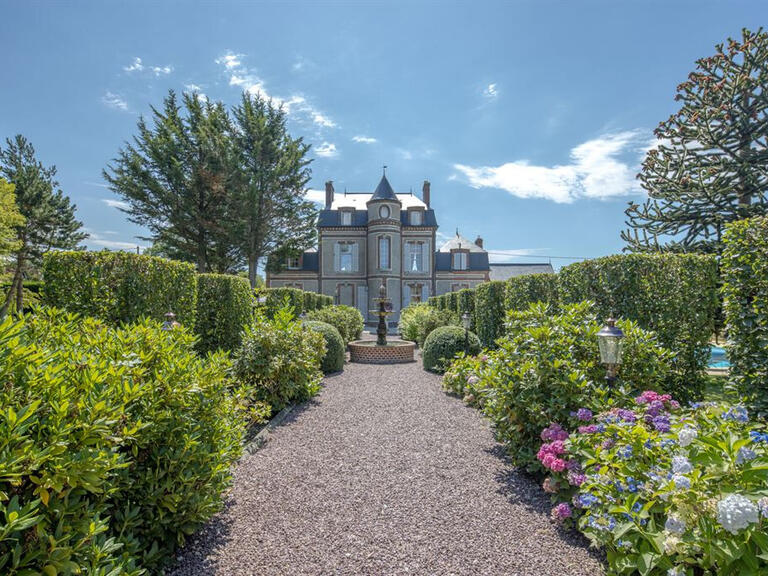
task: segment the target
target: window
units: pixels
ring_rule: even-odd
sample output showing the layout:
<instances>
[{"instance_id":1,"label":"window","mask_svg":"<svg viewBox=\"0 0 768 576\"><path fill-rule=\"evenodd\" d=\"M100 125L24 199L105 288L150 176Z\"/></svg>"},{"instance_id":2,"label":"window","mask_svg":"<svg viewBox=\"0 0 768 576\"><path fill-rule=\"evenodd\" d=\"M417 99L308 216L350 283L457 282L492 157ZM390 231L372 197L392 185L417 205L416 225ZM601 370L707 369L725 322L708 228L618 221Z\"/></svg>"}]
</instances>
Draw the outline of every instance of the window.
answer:
<instances>
[{"instance_id":1,"label":"window","mask_svg":"<svg viewBox=\"0 0 768 576\"><path fill-rule=\"evenodd\" d=\"M390 238L387 236L379 237L378 247L379 265L379 269L388 270L391 268L390 253Z\"/></svg>"},{"instance_id":2,"label":"window","mask_svg":"<svg viewBox=\"0 0 768 576\"><path fill-rule=\"evenodd\" d=\"M457 270L468 270L468 253L464 251L454 251L452 254L452 269Z\"/></svg>"},{"instance_id":3,"label":"window","mask_svg":"<svg viewBox=\"0 0 768 576\"><path fill-rule=\"evenodd\" d=\"M352 225L352 211L348 210L344 210L339 213L341 214L340 215L341 225L345 226L349 226Z\"/></svg>"},{"instance_id":4,"label":"window","mask_svg":"<svg viewBox=\"0 0 768 576\"><path fill-rule=\"evenodd\" d=\"M461 283L457 284L452 284L451 288L451 292L457 292L464 289L468 289L470 287L469 284L464 283Z\"/></svg>"},{"instance_id":5,"label":"window","mask_svg":"<svg viewBox=\"0 0 768 576\"><path fill-rule=\"evenodd\" d=\"M418 226L422 225L423 219L423 212L420 210L411 210L409 216L410 214L410 225L414 226Z\"/></svg>"},{"instance_id":6,"label":"window","mask_svg":"<svg viewBox=\"0 0 768 576\"><path fill-rule=\"evenodd\" d=\"M389 206L385 205L384 205L379 208L379 217L382 219L386 219L390 217L391 212Z\"/></svg>"},{"instance_id":7,"label":"window","mask_svg":"<svg viewBox=\"0 0 768 576\"><path fill-rule=\"evenodd\" d=\"M410 292L410 303L417 303L421 302L422 286L421 284L409 284Z\"/></svg>"},{"instance_id":8,"label":"window","mask_svg":"<svg viewBox=\"0 0 768 576\"><path fill-rule=\"evenodd\" d=\"M294 257L295 256L289 256L287 259L287 269L292 270L296 270L300 269L300 259L298 256Z\"/></svg>"},{"instance_id":9,"label":"window","mask_svg":"<svg viewBox=\"0 0 768 576\"><path fill-rule=\"evenodd\" d=\"M351 242L337 242L334 246L334 270L337 272L357 272L358 251L358 247L357 243Z\"/></svg>"},{"instance_id":10,"label":"window","mask_svg":"<svg viewBox=\"0 0 768 576\"><path fill-rule=\"evenodd\" d=\"M406 242L405 247L406 256L405 261L405 271L410 272L422 272L425 270L424 259L424 242L411 242Z\"/></svg>"},{"instance_id":11,"label":"window","mask_svg":"<svg viewBox=\"0 0 768 576\"><path fill-rule=\"evenodd\" d=\"M301 283L287 283L286 282L285 287L290 288L295 288L301 290L303 290L303 284Z\"/></svg>"}]
</instances>

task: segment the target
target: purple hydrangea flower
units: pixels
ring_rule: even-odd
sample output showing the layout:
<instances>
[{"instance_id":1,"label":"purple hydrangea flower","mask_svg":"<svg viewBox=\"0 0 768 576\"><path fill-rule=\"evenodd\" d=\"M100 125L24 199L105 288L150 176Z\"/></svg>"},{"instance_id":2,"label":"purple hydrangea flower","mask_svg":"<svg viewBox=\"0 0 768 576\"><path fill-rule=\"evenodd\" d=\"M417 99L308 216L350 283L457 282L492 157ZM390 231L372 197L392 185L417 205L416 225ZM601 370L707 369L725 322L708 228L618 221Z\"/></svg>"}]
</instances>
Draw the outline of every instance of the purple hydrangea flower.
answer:
<instances>
[{"instance_id":1,"label":"purple hydrangea flower","mask_svg":"<svg viewBox=\"0 0 768 576\"><path fill-rule=\"evenodd\" d=\"M552 511L552 517L556 520L561 522L568 518L572 517L572 509L568 503L563 502L557 505Z\"/></svg>"}]
</instances>

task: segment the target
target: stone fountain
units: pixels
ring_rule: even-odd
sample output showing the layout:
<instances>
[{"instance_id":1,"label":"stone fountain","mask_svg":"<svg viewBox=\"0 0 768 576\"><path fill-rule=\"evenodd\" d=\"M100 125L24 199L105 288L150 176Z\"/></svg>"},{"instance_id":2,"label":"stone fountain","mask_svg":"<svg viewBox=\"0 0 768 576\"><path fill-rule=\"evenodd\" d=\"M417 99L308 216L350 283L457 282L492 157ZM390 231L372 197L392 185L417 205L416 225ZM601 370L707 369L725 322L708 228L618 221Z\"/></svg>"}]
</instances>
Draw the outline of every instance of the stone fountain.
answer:
<instances>
[{"instance_id":1,"label":"stone fountain","mask_svg":"<svg viewBox=\"0 0 768 576\"><path fill-rule=\"evenodd\" d=\"M414 361L415 343L397 339L388 340L387 318L392 314L392 307L391 300L386 297L386 286L383 280L379 290L379 297L374 299L377 304L377 309L370 312L378 316L377 333L377 340L374 342L370 340L357 340L349 343L351 362L374 364L388 364L405 363Z\"/></svg>"}]
</instances>

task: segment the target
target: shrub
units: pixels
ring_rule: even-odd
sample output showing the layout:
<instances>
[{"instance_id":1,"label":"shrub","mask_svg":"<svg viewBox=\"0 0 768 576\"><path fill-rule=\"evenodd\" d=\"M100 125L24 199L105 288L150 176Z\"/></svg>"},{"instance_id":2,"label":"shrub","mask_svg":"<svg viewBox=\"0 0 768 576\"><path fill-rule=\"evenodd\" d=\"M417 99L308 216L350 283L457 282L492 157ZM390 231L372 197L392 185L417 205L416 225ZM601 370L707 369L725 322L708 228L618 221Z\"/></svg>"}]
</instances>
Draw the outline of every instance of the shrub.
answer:
<instances>
[{"instance_id":1,"label":"shrub","mask_svg":"<svg viewBox=\"0 0 768 576\"><path fill-rule=\"evenodd\" d=\"M474 333L469 332L467 341L465 330L457 326L442 326L432 331L427 337L424 343L422 355L424 369L436 372L442 372L446 364L450 362L460 351L469 354L478 354L481 348L480 341Z\"/></svg>"},{"instance_id":2,"label":"shrub","mask_svg":"<svg viewBox=\"0 0 768 576\"><path fill-rule=\"evenodd\" d=\"M565 425L575 421L571 413L582 406L597 412L620 401L639 386L659 388L666 382L671 368L672 354L659 346L654 335L639 328L636 323L624 320L617 322L625 334L623 361L617 386L608 387L605 378L605 368L600 364L596 333L601 327L589 302L565 306L560 314L555 314L547 305L539 303L530 306L528 310L508 312L508 335L498 340L498 350L489 352L487 364L480 374L477 388L483 390L482 402L485 412L494 423L498 439L504 443L513 462L533 472L540 471L535 455L539 431L553 421Z\"/></svg>"},{"instance_id":3,"label":"shrub","mask_svg":"<svg viewBox=\"0 0 768 576\"><path fill-rule=\"evenodd\" d=\"M171 310L181 324L190 329L194 327L197 295L197 286L195 270L193 264L124 252L80 252L50 252L45 255L43 265L43 301L46 305L64 309L71 312L102 319L112 324L128 324L144 318L160 320Z\"/></svg>"},{"instance_id":4,"label":"shrub","mask_svg":"<svg viewBox=\"0 0 768 576\"><path fill-rule=\"evenodd\" d=\"M45 573L138 574L137 568L157 568L186 537L220 508L222 493L230 482L230 465L239 457L244 424L237 399L228 394L228 359L220 353L202 360L193 350L194 338L184 327L167 333L158 322L147 321L122 328L111 328L96 320L49 309L39 309L35 315L0 322L0 380L8 385L0 388L0 507L0 574Z\"/></svg>"},{"instance_id":5,"label":"shrub","mask_svg":"<svg viewBox=\"0 0 768 576\"><path fill-rule=\"evenodd\" d=\"M321 294L318 294L319 306L319 308L323 308L328 306L332 306L334 304L334 300L332 296L325 295Z\"/></svg>"},{"instance_id":6,"label":"shrub","mask_svg":"<svg viewBox=\"0 0 768 576\"><path fill-rule=\"evenodd\" d=\"M676 353L674 378L677 382L676 395L683 400L700 396L704 382L703 374L709 357L709 341L714 332L716 314L719 306L717 297L718 283L717 264L714 256L691 254L630 254L611 256L572 264L561 269L559 276L560 300L566 304L590 299L595 302L598 317L603 320L610 315L636 320L641 327L655 332L663 345Z\"/></svg>"},{"instance_id":7,"label":"shrub","mask_svg":"<svg viewBox=\"0 0 768 576\"><path fill-rule=\"evenodd\" d=\"M551 474L544 482L545 489L553 494L559 503L553 511L554 518L577 525L593 543L604 547L612 574L684 575L703 574L765 574L768 570L768 499L765 488L768 482L768 433L750 423L745 408L709 403L682 410L672 398L645 391L632 406L601 412L594 417L587 411L582 412L581 425L570 434L554 423L541 433L544 444L537 455Z\"/></svg>"},{"instance_id":8,"label":"shrub","mask_svg":"<svg viewBox=\"0 0 768 576\"><path fill-rule=\"evenodd\" d=\"M543 273L512 277L506 282L504 300L505 310L525 310L531 303L542 302L551 305L555 310L559 302L558 293L558 276L554 273Z\"/></svg>"},{"instance_id":9,"label":"shrub","mask_svg":"<svg viewBox=\"0 0 768 576\"><path fill-rule=\"evenodd\" d=\"M462 398L468 404L479 407L483 405L484 390L483 385L491 380L484 376L489 367L489 356L485 354L475 356L459 353L443 376L442 383L443 389Z\"/></svg>"},{"instance_id":10,"label":"shrub","mask_svg":"<svg viewBox=\"0 0 768 576\"><path fill-rule=\"evenodd\" d=\"M501 281L491 281L479 285L476 289L475 302L475 326L477 334L484 348L494 348L496 339L503 335L505 315L504 300L505 283Z\"/></svg>"},{"instance_id":11,"label":"shrub","mask_svg":"<svg viewBox=\"0 0 768 576\"><path fill-rule=\"evenodd\" d=\"M404 339L416 342L422 348L427 337L432 331L439 327L453 325L459 325L460 321L456 314L448 310L440 310L423 303L417 303L409 306L402 310L400 315L399 326L400 333Z\"/></svg>"},{"instance_id":12,"label":"shrub","mask_svg":"<svg viewBox=\"0 0 768 576\"><path fill-rule=\"evenodd\" d=\"M445 294L446 305L445 308L453 312L459 313L459 301L458 292L452 292Z\"/></svg>"},{"instance_id":13,"label":"shrub","mask_svg":"<svg viewBox=\"0 0 768 576\"><path fill-rule=\"evenodd\" d=\"M320 301L317 293L305 291L303 295L304 299L303 310L308 311L314 310L320 308Z\"/></svg>"},{"instance_id":14,"label":"shrub","mask_svg":"<svg viewBox=\"0 0 768 576\"><path fill-rule=\"evenodd\" d=\"M41 297L43 282L38 280L24 280L22 284L24 308L23 312L30 312L41 303L40 299ZM2 282L0 285L0 299L4 301L11 287L11 282ZM11 303L12 308L15 309L15 299Z\"/></svg>"},{"instance_id":15,"label":"shrub","mask_svg":"<svg viewBox=\"0 0 768 576\"><path fill-rule=\"evenodd\" d=\"M364 324L362 315L356 308L344 305L332 305L310 312L306 316L307 319L321 321L332 325L338 330L344 341L345 346L351 341L359 339L362 335Z\"/></svg>"},{"instance_id":16,"label":"shrub","mask_svg":"<svg viewBox=\"0 0 768 576\"><path fill-rule=\"evenodd\" d=\"M345 358L345 347L343 339L336 328L329 324L321 321L308 320L302 323L305 327L318 333L324 337L326 346L326 351L321 363L321 369L325 374L342 371L344 366Z\"/></svg>"},{"instance_id":17,"label":"shrub","mask_svg":"<svg viewBox=\"0 0 768 576\"><path fill-rule=\"evenodd\" d=\"M460 316L464 314L465 312L469 314L471 320L472 328L474 328L475 295L475 290L471 289L463 289L458 292L458 307L457 311Z\"/></svg>"},{"instance_id":18,"label":"shrub","mask_svg":"<svg viewBox=\"0 0 768 576\"><path fill-rule=\"evenodd\" d=\"M293 315L297 317L305 312L305 300L304 298L305 292L296 288L282 287L269 288L261 292L265 299L264 306L264 310L268 318L272 318L277 312L286 306L292 309Z\"/></svg>"},{"instance_id":19,"label":"shrub","mask_svg":"<svg viewBox=\"0 0 768 576\"><path fill-rule=\"evenodd\" d=\"M730 345L728 352L730 364L730 375L740 392L747 400L753 409L764 418L768 417L768 286L768 218L763 217L728 224L724 238L725 248L722 255L724 309Z\"/></svg>"},{"instance_id":20,"label":"shrub","mask_svg":"<svg viewBox=\"0 0 768 576\"><path fill-rule=\"evenodd\" d=\"M271 406L274 411L280 411L288 405L306 400L318 392L322 374L319 367L326 352L324 336L314 331L304 330L300 322L296 320L288 306L278 310L270 320L260 314L245 330L241 347L235 354L233 372L242 388L242 393L249 403L263 402Z\"/></svg>"},{"instance_id":21,"label":"shrub","mask_svg":"<svg viewBox=\"0 0 768 576\"><path fill-rule=\"evenodd\" d=\"M248 280L242 277L218 274L200 274L198 280L197 309L195 331L199 338L197 348L202 353L219 349L224 350L234 350L240 345L242 329L251 321L253 314L253 297Z\"/></svg>"}]
</instances>

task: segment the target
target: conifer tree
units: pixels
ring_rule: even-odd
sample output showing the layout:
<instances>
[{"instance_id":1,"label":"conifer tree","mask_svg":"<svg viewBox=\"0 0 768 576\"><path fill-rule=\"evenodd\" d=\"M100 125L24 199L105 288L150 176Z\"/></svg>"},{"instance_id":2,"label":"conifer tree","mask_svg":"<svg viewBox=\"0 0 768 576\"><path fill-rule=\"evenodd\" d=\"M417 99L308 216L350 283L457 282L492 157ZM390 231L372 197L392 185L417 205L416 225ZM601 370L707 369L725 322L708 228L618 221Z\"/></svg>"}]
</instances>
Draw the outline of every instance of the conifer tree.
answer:
<instances>
[{"instance_id":1,"label":"conifer tree","mask_svg":"<svg viewBox=\"0 0 768 576\"><path fill-rule=\"evenodd\" d=\"M638 177L649 198L642 204L631 202L626 211L628 229L621 234L629 251L696 251L720 253L722 233L727 222L768 213L768 34L761 29L754 33L744 29L740 40L729 39L726 44L717 45L715 55L697 60L696 68L677 89L676 100L681 102L681 108L655 130L659 145L648 152Z\"/></svg>"},{"instance_id":2,"label":"conifer tree","mask_svg":"<svg viewBox=\"0 0 768 576\"><path fill-rule=\"evenodd\" d=\"M16 203L15 190L15 186L4 179L0 177L0 266L2 266L5 257L19 247L19 243L16 229L24 224L25 220L19 211Z\"/></svg>"},{"instance_id":3,"label":"conifer tree","mask_svg":"<svg viewBox=\"0 0 768 576\"><path fill-rule=\"evenodd\" d=\"M11 287L0 309L0 318L6 314L15 298L15 310L23 310L23 281L31 266L39 266L43 254L53 249L73 249L88 236L81 231L82 223L75 218L76 207L59 188L59 183L55 180L56 166L46 167L36 158L33 146L20 134L13 139L7 139L5 148L0 148L0 175L15 186L16 205L25 222L16 226L16 241L11 268L13 273Z\"/></svg>"}]
</instances>

